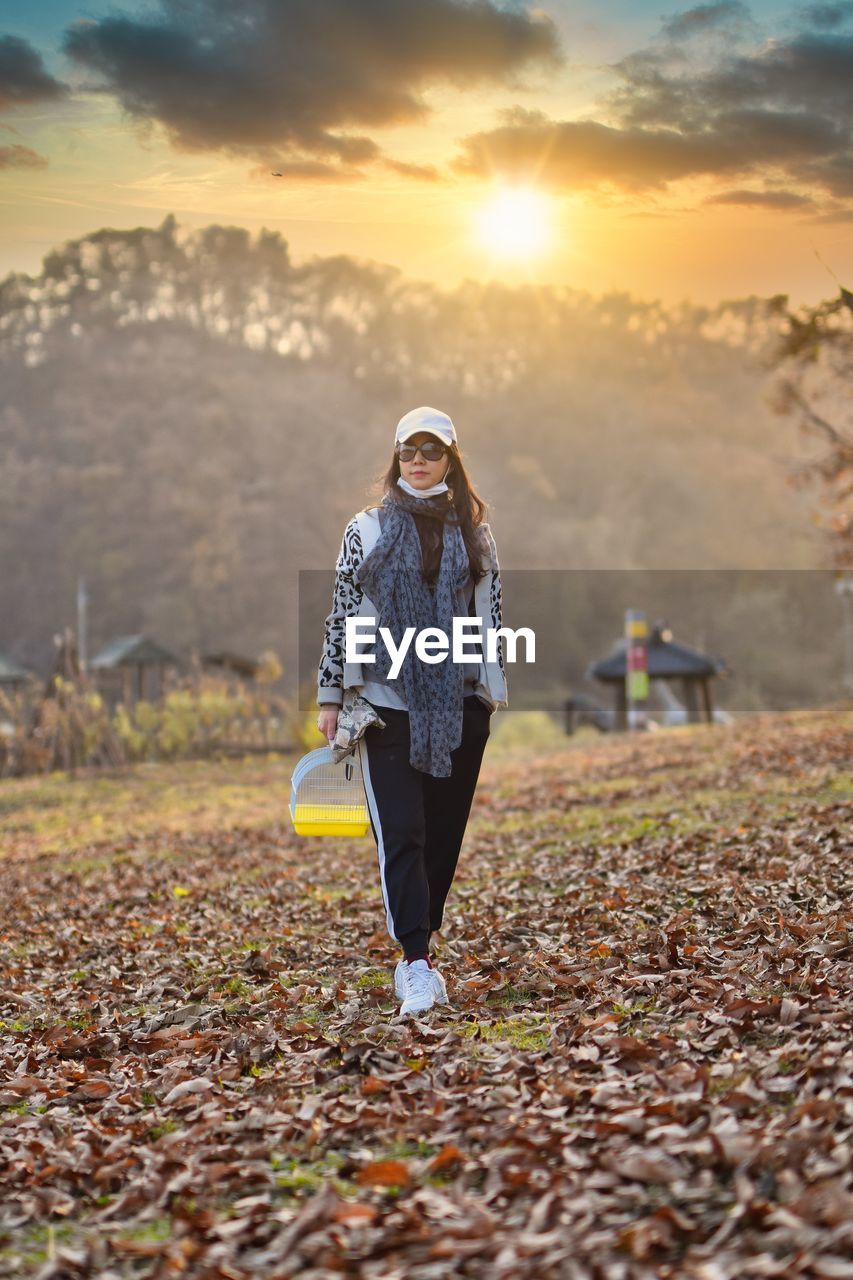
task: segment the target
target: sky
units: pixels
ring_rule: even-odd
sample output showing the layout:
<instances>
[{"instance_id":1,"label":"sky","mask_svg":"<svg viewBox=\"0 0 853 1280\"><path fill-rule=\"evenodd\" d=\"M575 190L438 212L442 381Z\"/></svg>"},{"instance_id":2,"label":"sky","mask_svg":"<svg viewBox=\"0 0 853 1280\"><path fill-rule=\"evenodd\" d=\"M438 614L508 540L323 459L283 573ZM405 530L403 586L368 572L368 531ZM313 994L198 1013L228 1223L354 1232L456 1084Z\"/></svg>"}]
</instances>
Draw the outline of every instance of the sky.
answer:
<instances>
[{"instance_id":1,"label":"sky","mask_svg":"<svg viewBox=\"0 0 853 1280\"><path fill-rule=\"evenodd\" d=\"M834 276L853 288L853 0L809 0L803 3L725 0L695 5L643 0L544 0L231 0L149 0L146 4L0 0L0 272L36 273L49 250L100 228L157 225L170 212L187 228L219 223L280 231L295 262L338 253L394 265L408 277L450 288L467 279L563 285L599 294L615 290L671 303L787 293L794 303L815 302L836 292Z\"/></svg>"}]
</instances>

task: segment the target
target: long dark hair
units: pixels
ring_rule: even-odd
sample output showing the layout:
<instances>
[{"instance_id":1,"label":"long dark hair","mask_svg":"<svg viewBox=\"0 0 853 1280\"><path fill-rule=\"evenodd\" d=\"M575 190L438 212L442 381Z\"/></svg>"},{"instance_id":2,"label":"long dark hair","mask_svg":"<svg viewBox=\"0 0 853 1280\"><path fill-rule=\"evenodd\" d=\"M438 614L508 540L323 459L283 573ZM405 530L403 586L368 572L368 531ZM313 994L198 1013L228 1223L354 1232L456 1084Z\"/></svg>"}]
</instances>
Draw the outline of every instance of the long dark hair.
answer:
<instances>
[{"instance_id":1,"label":"long dark hair","mask_svg":"<svg viewBox=\"0 0 853 1280\"><path fill-rule=\"evenodd\" d=\"M485 522L488 511L487 504L477 493L469 477L457 444L447 446L450 463L445 479L452 496L445 514L429 512L412 513L419 534L422 550L425 580L429 586L434 586L437 579L442 555L444 523L458 524L468 553L470 572L475 585L486 575L482 563L486 544L478 528ZM396 448L386 473L377 478L377 484L382 486L383 495L393 496L399 489L397 482L401 474ZM366 510L382 505L374 502Z\"/></svg>"}]
</instances>

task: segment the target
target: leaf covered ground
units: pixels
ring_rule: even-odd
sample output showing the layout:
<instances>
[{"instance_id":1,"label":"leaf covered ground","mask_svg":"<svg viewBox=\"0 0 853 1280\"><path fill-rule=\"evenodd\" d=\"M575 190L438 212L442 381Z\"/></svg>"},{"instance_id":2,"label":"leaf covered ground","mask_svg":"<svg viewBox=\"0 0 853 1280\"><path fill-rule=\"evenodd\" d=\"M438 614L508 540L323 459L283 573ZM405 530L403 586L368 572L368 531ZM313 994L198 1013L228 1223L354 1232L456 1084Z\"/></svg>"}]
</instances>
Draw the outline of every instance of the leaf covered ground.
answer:
<instances>
[{"instance_id":1,"label":"leaf covered ground","mask_svg":"<svg viewBox=\"0 0 853 1280\"><path fill-rule=\"evenodd\" d=\"M853 711L849 707L569 744L558 754L487 755L436 955L453 1004L400 1021L390 975L398 954L385 929L373 841L307 840L292 835L287 817L289 764L234 766L258 819L241 826L238 793L219 811L212 791L185 830L156 816L171 807L161 773L134 773L125 818L115 798L104 832L58 844L14 817L34 800L26 780L0 787L0 832L5 830L0 935L0 1276L363 1277L367 1280L686 1277L731 1280L744 1276L853 1277L853 864L851 858ZM72 812L82 814L97 780L62 781Z\"/></svg>"}]
</instances>

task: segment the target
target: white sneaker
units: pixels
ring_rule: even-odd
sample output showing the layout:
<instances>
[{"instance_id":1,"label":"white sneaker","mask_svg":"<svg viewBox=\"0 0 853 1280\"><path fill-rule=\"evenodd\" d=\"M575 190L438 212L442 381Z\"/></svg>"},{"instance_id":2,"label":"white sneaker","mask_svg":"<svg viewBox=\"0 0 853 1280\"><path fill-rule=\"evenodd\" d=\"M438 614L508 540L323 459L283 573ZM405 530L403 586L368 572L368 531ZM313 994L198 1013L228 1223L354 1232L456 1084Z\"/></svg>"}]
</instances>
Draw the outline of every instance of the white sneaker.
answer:
<instances>
[{"instance_id":1,"label":"white sneaker","mask_svg":"<svg viewBox=\"0 0 853 1280\"><path fill-rule=\"evenodd\" d=\"M419 959L409 963L403 958L398 963L395 969L395 992L402 1001L399 1013L404 1014L423 1012L429 1009L434 1003L449 1004L444 978L437 969L430 967L425 960Z\"/></svg>"},{"instance_id":2,"label":"white sneaker","mask_svg":"<svg viewBox=\"0 0 853 1280\"><path fill-rule=\"evenodd\" d=\"M408 962L402 957L397 963L394 973L394 983L396 996L402 1000L405 996L403 973ZM439 1003L449 1003L444 979L440 972L433 966L431 970L436 984L436 998Z\"/></svg>"}]
</instances>

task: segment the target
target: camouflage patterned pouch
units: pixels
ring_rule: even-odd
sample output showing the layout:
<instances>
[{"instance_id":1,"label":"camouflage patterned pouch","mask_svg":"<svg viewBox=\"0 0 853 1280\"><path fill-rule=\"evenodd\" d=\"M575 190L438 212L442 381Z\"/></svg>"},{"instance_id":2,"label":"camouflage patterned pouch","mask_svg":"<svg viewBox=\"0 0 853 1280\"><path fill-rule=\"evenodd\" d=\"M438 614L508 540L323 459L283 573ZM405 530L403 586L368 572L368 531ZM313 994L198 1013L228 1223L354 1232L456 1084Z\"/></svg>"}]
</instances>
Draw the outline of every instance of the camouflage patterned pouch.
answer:
<instances>
[{"instance_id":1,"label":"camouflage patterned pouch","mask_svg":"<svg viewBox=\"0 0 853 1280\"><path fill-rule=\"evenodd\" d=\"M352 688L344 690L343 704L339 715L335 739L330 745L332 762L337 763L354 751L357 743L369 726L374 725L380 728L385 728L386 724L371 704L356 690L356 689Z\"/></svg>"}]
</instances>

